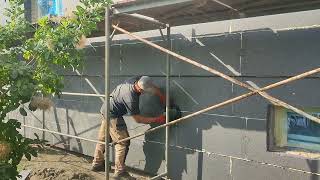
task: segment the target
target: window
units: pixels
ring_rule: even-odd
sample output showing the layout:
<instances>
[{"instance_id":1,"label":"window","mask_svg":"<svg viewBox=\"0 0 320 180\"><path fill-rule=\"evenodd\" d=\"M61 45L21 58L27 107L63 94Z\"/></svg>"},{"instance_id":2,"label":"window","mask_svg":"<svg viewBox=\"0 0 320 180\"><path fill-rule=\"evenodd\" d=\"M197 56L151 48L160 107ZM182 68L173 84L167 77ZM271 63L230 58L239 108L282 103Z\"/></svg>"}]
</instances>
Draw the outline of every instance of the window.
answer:
<instances>
[{"instance_id":1,"label":"window","mask_svg":"<svg viewBox=\"0 0 320 180\"><path fill-rule=\"evenodd\" d=\"M270 105L268 109L268 113L267 142L269 151L287 151L300 150L314 152L320 152L320 124L317 123L301 115L279 106L272 106ZM312 116L320 117L320 108L304 108L303 110L308 113L314 115Z\"/></svg>"},{"instance_id":2,"label":"window","mask_svg":"<svg viewBox=\"0 0 320 180\"><path fill-rule=\"evenodd\" d=\"M38 7L40 11L40 16L48 16L46 15L53 16L61 16L63 15L62 8L62 0L37 0Z\"/></svg>"},{"instance_id":3,"label":"window","mask_svg":"<svg viewBox=\"0 0 320 180\"><path fill-rule=\"evenodd\" d=\"M64 11L63 10L65 2L69 2L69 4L72 4L72 2L74 2L74 0L70 3L71 0L25 0L24 4L25 12L25 16L28 21L32 23L36 23L38 19L45 16L54 17L60 17L64 15ZM74 4L77 4L77 0Z\"/></svg>"}]
</instances>

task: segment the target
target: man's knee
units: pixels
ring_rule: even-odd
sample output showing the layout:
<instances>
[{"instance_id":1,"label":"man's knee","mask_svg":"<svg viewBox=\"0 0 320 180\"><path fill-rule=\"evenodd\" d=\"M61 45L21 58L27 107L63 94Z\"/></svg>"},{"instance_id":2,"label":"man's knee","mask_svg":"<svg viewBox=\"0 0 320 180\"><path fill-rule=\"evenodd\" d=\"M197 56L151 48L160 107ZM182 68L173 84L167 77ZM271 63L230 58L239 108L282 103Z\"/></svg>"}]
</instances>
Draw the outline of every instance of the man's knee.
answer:
<instances>
[{"instance_id":1,"label":"man's knee","mask_svg":"<svg viewBox=\"0 0 320 180\"><path fill-rule=\"evenodd\" d=\"M123 146L129 147L130 145L130 140L122 142L118 143Z\"/></svg>"},{"instance_id":2,"label":"man's knee","mask_svg":"<svg viewBox=\"0 0 320 180\"><path fill-rule=\"evenodd\" d=\"M128 151L130 143L126 142L123 142L116 144L115 147L116 152L124 152Z\"/></svg>"},{"instance_id":3,"label":"man's knee","mask_svg":"<svg viewBox=\"0 0 320 180\"><path fill-rule=\"evenodd\" d=\"M123 130L118 131L118 139L119 141L123 139L125 139L129 137L129 133L128 133L127 129ZM127 148L130 144L130 140L128 140L126 141L125 141L118 143L124 146L127 146Z\"/></svg>"}]
</instances>

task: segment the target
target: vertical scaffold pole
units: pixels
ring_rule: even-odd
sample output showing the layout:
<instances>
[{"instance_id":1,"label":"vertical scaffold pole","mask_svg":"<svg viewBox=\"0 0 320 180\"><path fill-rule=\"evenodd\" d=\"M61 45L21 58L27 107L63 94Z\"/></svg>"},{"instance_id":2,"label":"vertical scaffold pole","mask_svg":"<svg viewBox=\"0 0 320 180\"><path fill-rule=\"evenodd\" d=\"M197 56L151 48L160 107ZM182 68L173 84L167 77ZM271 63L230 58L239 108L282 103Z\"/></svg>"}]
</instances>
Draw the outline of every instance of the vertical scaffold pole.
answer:
<instances>
[{"instance_id":1,"label":"vertical scaffold pole","mask_svg":"<svg viewBox=\"0 0 320 180\"><path fill-rule=\"evenodd\" d=\"M110 7L106 7L105 10L105 39L106 37L105 46L105 103L105 109L106 115L105 113L106 118L105 119L106 123L105 140L105 176L106 180L109 180L109 158L110 154L109 147L109 124L110 114L109 116L110 109L110 105L109 101L110 97L109 98L110 84L110 40L110 30L111 26L110 17Z\"/></svg>"},{"instance_id":2,"label":"vertical scaffold pole","mask_svg":"<svg viewBox=\"0 0 320 180\"><path fill-rule=\"evenodd\" d=\"M170 101L170 73L171 69L170 64L170 56L171 55L167 54L166 59L166 97L166 123L170 122L169 121L169 117ZM169 128L171 127L167 126L166 128L165 147L165 154L166 164L166 168L167 178L169 174ZM167 43L168 49L172 50L171 49L171 47L170 26L167 26Z\"/></svg>"}]
</instances>

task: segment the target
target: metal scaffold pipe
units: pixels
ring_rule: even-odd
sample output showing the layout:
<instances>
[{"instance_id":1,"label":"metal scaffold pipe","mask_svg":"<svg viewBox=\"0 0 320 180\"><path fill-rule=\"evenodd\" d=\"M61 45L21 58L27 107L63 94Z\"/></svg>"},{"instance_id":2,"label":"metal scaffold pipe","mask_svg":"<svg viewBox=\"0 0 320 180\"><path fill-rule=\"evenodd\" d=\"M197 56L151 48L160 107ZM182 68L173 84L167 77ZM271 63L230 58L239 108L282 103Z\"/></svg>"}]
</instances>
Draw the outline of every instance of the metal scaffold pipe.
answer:
<instances>
[{"instance_id":1,"label":"metal scaffold pipe","mask_svg":"<svg viewBox=\"0 0 320 180\"><path fill-rule=\"evenodd\" d=\"M110 98L109 94L110 90L110 47L111 43L110 34L111 23L110 16L110 7L106 7L105 10L105 35L106 39L105 46L105 103L105 112L109 112L110 110L110 104L109 102ZM105 113L105 119L104 119L106 123L105 140L105 176L106 180L109 180L109 156L110 158L109 144L110 140L109 139L109 130L110 132L109 124L110 120L109 122L110 117L109 113Z\"/></svg>"},{"instance_id":2,"label":"metal scaffold pipe","mask_svg":"<svg viewBox=\"0 0 320 180\"><path fill-rule=\"evenodd\" d=\"M166 59L166 67L167 71L166 78L166 123L169 123L170 121L169 117L170 117L169 111L170 109L170 77L171 71L170 58L169 54L167 54ZM169 125L167 128L166 126L165 144L165 150L166 168L166 172L168 175L169 167L169 136L170 134L169 129ZM167 27L167 45L170 50L171 48L171 40L170 35L171 37L170 27Z\"/></svg>"}]
</instances>

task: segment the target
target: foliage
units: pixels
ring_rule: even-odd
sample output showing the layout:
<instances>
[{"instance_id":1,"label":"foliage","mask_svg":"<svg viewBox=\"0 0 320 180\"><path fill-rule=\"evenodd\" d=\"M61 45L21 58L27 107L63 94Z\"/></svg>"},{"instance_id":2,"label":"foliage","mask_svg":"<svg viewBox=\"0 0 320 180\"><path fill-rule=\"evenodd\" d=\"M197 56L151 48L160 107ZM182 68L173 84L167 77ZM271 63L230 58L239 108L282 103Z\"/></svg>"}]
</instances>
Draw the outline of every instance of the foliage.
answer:
<instances>
[{"instance_id":1,"label":"foliage","mask_svg":"<svg viewBox=\"0 0 320 180\"><path fill-rule=\"evenodd\" d=\"M38 139L29 139L22 136L17 129L20 129L21 125L16 119L5 120L8 114L18 108L21 115L27 116L27 111L24 104L40 97L59 96L63 87L63 77L58 74L57 69L62 68L74 70L81 67L82 63L84 40L88 36L96 29L97 25L104 17L104 7L112 2L109 0L79 0L83 4L77 7L73 14L67 17L44 17L38 20L37 25L33 25L24 19L23 0L9 0L10 6L6 11L4 15L10 18L4 26L0 26L0 131L0 144L11 150L8 156L2 158L0 153L0 177L7 179L16 179L18 174L17 170L17 166L24 155L29 161L32 156L36 156L38 148L30 145L33 144L41 144L44 142ZM40 107L32 106L31 102L28 107L30 111L34 111Z\"/></svg>"},{"instance_id":2,"label":"foliage","mask_svg":"<svg viewBox=\"0 0 320 180\"><path fill-rule=\"evenodd\" d=\"M22 158L24 156L29 160L31 160L31 156L37 156L37 152L38 148L42 147L44 141L39 139L39 137L35 134L38 139L32 139L26 138L21 135L17 129L21 129L21 123L14 119L10 119L8 122L0 124L1 134L0 132L1 145L6 147L1 150L7 150L7 154L3 154L0 158L0 171L1 179L14 179L18 174L16 169ZM38 147L31 146L31 144L38 144Z\"/></svg>"}]
</instances>

